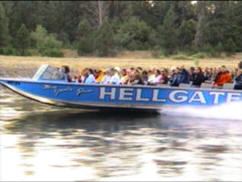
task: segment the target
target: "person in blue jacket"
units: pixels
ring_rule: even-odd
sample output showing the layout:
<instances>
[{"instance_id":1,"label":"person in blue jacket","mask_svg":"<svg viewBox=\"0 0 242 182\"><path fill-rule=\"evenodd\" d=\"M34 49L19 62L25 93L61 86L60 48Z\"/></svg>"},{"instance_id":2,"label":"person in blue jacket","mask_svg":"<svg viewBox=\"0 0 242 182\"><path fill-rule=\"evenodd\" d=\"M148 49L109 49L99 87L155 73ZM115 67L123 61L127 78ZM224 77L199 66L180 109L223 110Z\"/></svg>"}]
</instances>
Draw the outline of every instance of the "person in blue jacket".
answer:
<instances>
[{"instance_id":1,"label":"person in blue jacket","mask_svg":"<svg viewBox=\"0 0 242 182\"><path fill-rule=\"evenodd\" d=\"M235 90L242 90L242 60L238 65L239 69L237 74L235 78L235 82L234 87Z\"/></svg>"}]
</instances>

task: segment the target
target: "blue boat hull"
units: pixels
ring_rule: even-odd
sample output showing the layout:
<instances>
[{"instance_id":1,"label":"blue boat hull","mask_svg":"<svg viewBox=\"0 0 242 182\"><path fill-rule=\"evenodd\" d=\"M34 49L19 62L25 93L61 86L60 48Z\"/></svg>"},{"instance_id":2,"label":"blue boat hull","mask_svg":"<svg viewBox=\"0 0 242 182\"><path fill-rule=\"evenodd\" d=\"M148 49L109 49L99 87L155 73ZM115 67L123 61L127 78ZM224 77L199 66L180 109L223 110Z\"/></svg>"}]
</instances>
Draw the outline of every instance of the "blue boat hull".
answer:
<instances>
[{"instance_id":1,"label":"blue boat hull","mask_svg":"<svg viewBox=\"0 0 242 182\"><path fill-rule=\"evenodd\" d=\"M36 101L47 104L67 107L103 109L107 109L114 108L114 109L157 110L162 109L162 107L184 106L207 107L215 106L232 102L242 102L242 91L215 89L180 88L178 87L156 86L146 86L142 85L138 86L101 85L95 84L91 85L83 84L62 82L46 81L36 81L29 79L0 79L0 84L23 96Z\"/></svg>"}]
</instances>

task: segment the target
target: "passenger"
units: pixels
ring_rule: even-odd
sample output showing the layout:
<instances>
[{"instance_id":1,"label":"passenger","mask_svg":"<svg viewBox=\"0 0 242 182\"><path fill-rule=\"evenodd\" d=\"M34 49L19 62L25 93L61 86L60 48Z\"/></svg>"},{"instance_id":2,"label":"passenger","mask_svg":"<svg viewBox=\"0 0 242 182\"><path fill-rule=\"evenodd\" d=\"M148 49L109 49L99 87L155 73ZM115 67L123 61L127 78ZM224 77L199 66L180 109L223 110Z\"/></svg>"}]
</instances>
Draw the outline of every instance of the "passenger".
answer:
<instances>
[{"instance_id":1,"label":"passenger","mask_svg":"<svg viewBox=\"0 0 242 182\"><path fill-rule=\"evenodd\" d=\"M95 84L93 83L110 84L126 84L130 85L139 84L147 85L166 84L168 83L172 86L179 86L180 83L188 83L187 78L190 77L189 81L193 82L191 86L199 88L203 82L208 82L214 77L213 85L217 88L221 88L226 83L231 83L233 79L235 84L234 89L240 89L241 87L240 78L241 80L241 69L235 69L230 72L224 66L217 68L211 68L205 67L204 73L200 67L197 68L191 67L188 72L183 66L181 68L177 67L171 67L171 73L166 69L158 70L154 68L148 71L145 70L140 67L120 70L120 68L116 67L111 70L107 70L99 69L98 70L86 68L81 71L79 69L74 79L72 80L70 76L70 68L64 65L59 70L64 73L63 76L65 76L67 80L71 81L75 80L76 82L80 83ZM191 76L190 73L194 73Z\"/></svg>"},{"instance_id":2,"label":"passenger","mask_svg":"<svg viewBox=\"0 0 242 182\"><path fill-rule=\"evenodd\" d=\"M132 67L130 69L132 73L133 75L135 70L135 69L136 68Z\"/></svg>"},{"instance_id":3,"label":"passenger","mask_svg":"<svg viewBox=\"0 0 242 182\"><path fill-rule=\"evenodd\" d=\"M199 66L198 69L197 67L191 77L192 84L191 86L196 88L200 88L201 84L204 82L205 78L203 74L202 70Z\"/></svg>"},{"instance_id":4,"label":"passenger","mask_svg":"<svg viewBox=\"0 0 242 182\"><path fill-rule=\"evenodd\" d=\"M180 75L180 83L182 83L189 84L190 80L190 75L188 71L183 67L185 66L182 66L180 70L181 70Z\"/></svg>"},{"instance_id":5,"label":"passenger","mask_svg":"<svg viewBox=\"0 0 242 182\"><path fill-rule=\"evenodd\" d=\"M169 81L170 81L170 86L174 86L178 87L180 83L180 75L179 71L181 71L177 68L173 67L171 68L172 74Z\"/></svg>"},{"instance_id":6,"label":"passenger","mask_svg":"<svg viewBox=\"0 0 242 182\"><path fill-rule=\"evenodd\" d=\"M104 69L100 68L102 69L99 69L97 73L97 77L95 78L97 83L101 83L102 79L103 81L104 73Z\"/></svg>"},{"instance_id":7,"label":"passenger","mask_svg":"<svg viewBox=\"0 0 242 182\"><path fill-rule=\"evenodd\" d=\"M128 75L127 79L124 84L128 85L132 85L132 83L135 79L135 73L133 72L131 72L129 76Z\"/></svg>"},{"instance_id":8,"label":"passenger","mask_svg":"<svg viewBox=\"0 0 242 182\"><path fill-rule=\"evenodd\" d=\"M128 85L135 85L142 84L143 86L144 82L140 73L137 69L136 72L135 72L133 77L129 80Z\"/></svg>"},{"instance_id":9,"label":"passenger","mask_svg":"<svg viewBox=\"0 0 242 182\"><path fill-rule=\"evenodd\" d=\"M237 90L242 90L242 60L238 65L239 68L236 76L235 79L234 89Z\"/></svg>"},{"instance_id":10,"label":"passenger","mask_svg":"<svg viewBox=\"0 0 242 182\"><path fill-rule=\"evenodd\" d=\"M126 72L125 77L124 75L121 79L121 84L128 84L129 80L131 79L131 75L135 74L130 70L132 69L127 69Z\"/></svg>"},{"instance_id":11,"label":"passenger","mask_svg":"<svg viewBox=\"0 0 242 182\"><path fill-rule=\"evenodd\" d=\"M138 67L137 66L137 70L141 73L142 73L143 69L144 68Z\"/></svg>"},{"instance_id":12,"label":"passenger","mask_svg":"<svg viewBox=\"0 0 242 182\"><path fill-rule=\"evenodd\" d=\"M190 67L189 72L190 76L191 75L194 73L195 69L194 67Z\"/></svg>"},{"instance_id":13,"label":"passenger","mask_svg":"<svg viewBox=\"0 0 242 182\"><path fill-rule=\"evenodd\" d=\"M63 72L65 76L65 80L67 80L69 82L73 81L72 80L71 76L70 75L70 70L69 66L63 65L61 68L61 72Z\"/></svg>"},{"instance_id":14,"label":"passenger","mask_svg":"<svg viewBox=\"0 0 242 182\"><path fill-rule=\"evenodd\" d=\"M212 69L206 68L205 67L204 74L204 81L211 82L212 80Z\"/></svg>"},{"instance_id":15,"label":"passenger","mask_svg":"<svg viewBox=\"0 0 242 182\"><path fill-rule=\"evenodd\" d=\"M155 82L155 78L156 76L154 70L155 72L154 68L153 70L149 70L148 73L148 84L153 84Z\"/></svg>"},{"instance_id":16,"label":"passenger","mask_svg":"<svg viewBox=\"0 0 242 182\"><path fill-rule=\"evenodd\" d=\"M168 70L167 69L163 69L161 72L162 78L161 76L160 84L167 84L169 79L168 78Z\"/></svg>"},{"instance_id":17,"label":"passenger","mask_svg":"<svg viewBox=\"0 0 242 182\"><path fill-rule=\"evenodd\" d=\"M217 75L215 79L214 84L213 84L215 88L222 88L225 83L230 83L232 82L232 78L225 66L222 66L220 70L221 70Z\"/></svg>"},{"instance_id":18,"label":"passenger","mask_svg":"<svg viewBox=\"0 0 242 182\"><path fill-rule=\"evenodd\" d=\"M237 68L235 68L235 69L231 71L231 76L233 81L234 81L236 76L238 73L239 69Z\"/></svg>"},{"instance_id":19,"label":"passenger","mask_svg":"<svg viewBox=\"0 0 242 182\"><path fill-rule=\"evenodd\" d=\"M111 73L109 69L106 69L104 72L104 76L101 82L101 84L110 84L111 77Z\"/></svg>"},{"instance_id":20,"label":"passenger","mask_svg":"<svg viewBox=\"0 0 242 182\"><path fill-rule=\"evenodd\" d=\"M128 77L127 74L127 70L126 69L122 69L120 73L120 78L121 84L125 84L124 83Z\"/></svg>"},{"instance_id":21,"label":"passenger","mask_svg":"<svg viewBox=\"0 0 242 182\"><path fill-rule=\"evenodd\" d=\"M84 78L82 74L83 71L79 69L78 69L77 73L74 77L74 78L77 83L82 83L82 80L84 80Z\"/></svg>"},{"instance_id":22,"label":"passenger","mask_svg":"<svg viewBox=\"0 0 242 182\"><path fill-rule=\"evenodd\" d=\"M87 84L95 84L96 83L95 78L93 74L93 70L91 69L87 69L85 74L84 77L85 75L84 83Z\"/></svg>"},{"instance_id":23,"label":"passenger","mask_svg":"<svg viewBox=\"0 0 242 182\"><path fill-rule=\"evenodd\" d=\"M148 72L144 70L141 75L142 77L143 83L144 85L148 85Z\"/></svg>"},{"instance_id":24,"label":"passenger","mask_svg":"<svg viewBox=\"0 0 242 182\"><path fill-rule=\"evenodd\" d=\"M222 71L220 67L218 68L214 67L216 68L211 68L212 72L212 76L211 79L214 84L215 81L215 79L216 81L218 77L222 72Z\"/></svg>"},{"instance_id":25,"label":"passenger","mask_svg":"<svg viewBox=\"0 0 242 182\"><path fill-rule=\"evenodd\" d=\"M120 85L118 84L122 83L120 81L120 77L118 73L120 70L116 67L114 68L112 68L111 71L111 75L110 84Z\"/></svg>"},{"instance_id":26,"label":"passenger","mask_svg":"<svg viewBox=\"0 0 242 182\"><path fill-rule=\"evenodd\" d=\"M161 82L162 77L161 72L161 71L157 69L156 71L155 69L155 76L154 81L150 84L157 85L155 84L160 84Z\"/></svg>"}]
</instances>

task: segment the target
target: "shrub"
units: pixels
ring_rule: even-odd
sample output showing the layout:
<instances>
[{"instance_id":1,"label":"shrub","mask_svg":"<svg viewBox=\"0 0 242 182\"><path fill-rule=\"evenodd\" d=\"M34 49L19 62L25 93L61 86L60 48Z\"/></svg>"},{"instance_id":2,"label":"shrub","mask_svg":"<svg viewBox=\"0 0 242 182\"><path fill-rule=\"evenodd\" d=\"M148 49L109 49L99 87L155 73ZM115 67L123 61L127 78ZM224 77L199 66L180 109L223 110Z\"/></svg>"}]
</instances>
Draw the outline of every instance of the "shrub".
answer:
<instances>
[{"instance_id":1,"label":"shrub","mask_svg":"<svg viewBox=\"0 0 242 182\"><path fill-rule=\"evenodd\" d=\"M191 60L192 58L186 55L181 53L181 54L174 55L169 58L171 58L177 60Z\"/></svg>"},{"instance_id":2,"label":"shrub","mask_svg":"<svg viewBox=\"0 0 242 182\"><path fill-rule=\"evenodd\" d=\"M94 47L94 39L93 41L92 35L88 35L88 36L82 38L78 41L77 45L77 49L78 55L83 55L88 54L94 52L95 48Z\"/></svg>"},{"instance_id":3,"label":"shrub","mask_svg":"<svg viewBox=\"0 0 242 182\"><path fill-rule=\"evenodd\" d=\"M0 54L7 55L13 55L18 56L19 54L19 52L15 49L11 47L5 47L0 49Z\"/></svg>"},{"instance_id":4,"label":"shrub","mask_svg":"<svg viewBox=\"0 0 242 182\"><path fill-rule=\"evenodd\" d=\"M193 55L192 54L192 58L197 59L202 59L206 57L207 57L206 53L200 52L198 53L197 53Z\"/></svg>"},{"instance_id":5,"label":"shrub","mask_svg":"<svg viewBox=\"0 0 242 182\"><path fill-rule=\"evenodd\" d=\"M217 57L218 54L217 53L214 47L210 46L212 45L208 43L204 45L201 50L202 52L206 53L207 57Z\"/></svg>"},{"instance_id":6,"label":"shrub","mask_svg":"<svg viewBox=\"0 0 242 182\"><path fill-rule=\"evenodd\" d=\"M220 42L215 46L214 51L214 52L213 56L216 57L220 57L222 52L223 52L224 48L223 50L223 46L221 42Z\"/></svg>"},{"instance_id":7,"label":"shrub","mask_svg":"<svg viewBox=\"0 0 242 182\"><path fill-rule=\"evenodd\" d=\"M224 46L224 50L225 50L227 56L229 56L235 53L236 51L236 45L232 39L231 38L227 40Z\"/></svg>"},{"instance_id":8,"label":"shrub","mask_svg":"<svg viewBox=\"0 0 242 182\"><path fill-rule=\"evenodd\" d=\"M26 52L26 56L40 56L40 54L37 49L27 49Z\"/></svg>"},{"instance_id":9,"label":"shrub","mask_svg":"<svg viewBox=\"0 0 242 182\"><path fill-rule=\"evenodd\" d=\"M64 57L64 54L60 49L54 48L50 49L45 49L42 55L52 57Z\"/></svg>"}]
</instances>

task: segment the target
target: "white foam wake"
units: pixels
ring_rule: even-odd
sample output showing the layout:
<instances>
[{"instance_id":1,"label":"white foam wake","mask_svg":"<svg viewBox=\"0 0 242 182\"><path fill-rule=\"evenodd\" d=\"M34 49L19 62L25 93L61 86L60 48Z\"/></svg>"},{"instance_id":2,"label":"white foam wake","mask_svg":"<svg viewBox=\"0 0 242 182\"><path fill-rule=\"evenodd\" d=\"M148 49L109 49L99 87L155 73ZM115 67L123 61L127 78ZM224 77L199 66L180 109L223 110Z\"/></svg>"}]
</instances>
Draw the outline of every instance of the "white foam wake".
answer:
<instances>
[{"instance_id":1,"label":"white foam wake","mask_svg":"<svg viewBox=\"0 0 242 182\"><path fill-rule=\"evenodd\" d=\"M185 107L169 108L165 108L161 110L161 114L176 116L192 117L201 118L221 119L241 120L242 120L242 102L232 102L234 103L229 103L218 106L208 107L204 108L198 107L200 108L194 107Z\"/></svg>"}]
</instances>

